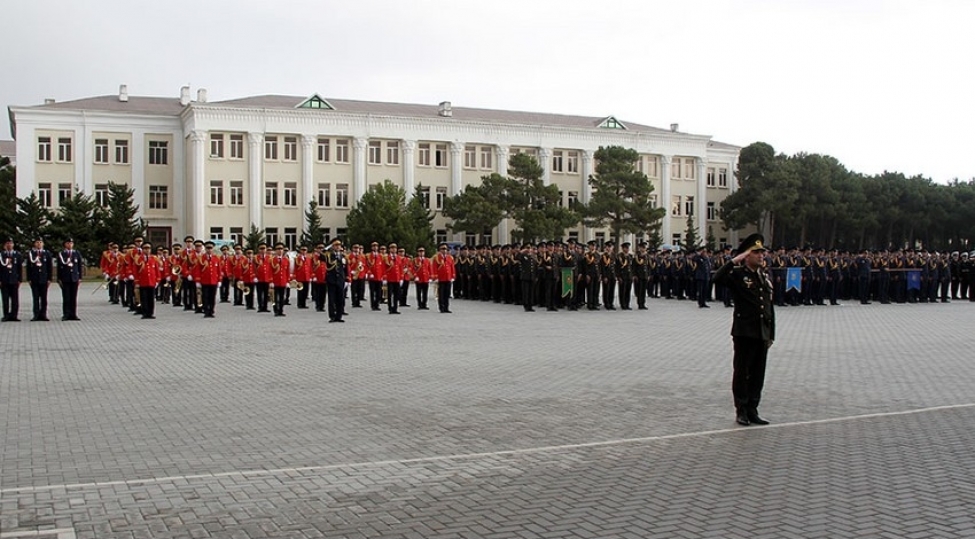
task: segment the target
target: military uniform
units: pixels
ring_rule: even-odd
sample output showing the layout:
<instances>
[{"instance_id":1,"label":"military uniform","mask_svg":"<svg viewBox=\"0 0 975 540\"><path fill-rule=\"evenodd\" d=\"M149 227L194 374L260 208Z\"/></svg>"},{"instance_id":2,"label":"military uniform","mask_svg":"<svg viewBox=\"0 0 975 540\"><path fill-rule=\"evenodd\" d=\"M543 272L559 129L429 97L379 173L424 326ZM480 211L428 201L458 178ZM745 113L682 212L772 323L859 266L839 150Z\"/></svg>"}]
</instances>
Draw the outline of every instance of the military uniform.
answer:
<instances>
[{"instance_id":1,"label":"military uniform","mask_svg":"<svg viewBox=\"0 0 975 540\"><path fill-rule=\"evenodd\" d=\"M27 254L26 269L27 279L30 284L32 293L33 315L32 321L48 321L47 314L47 297L50 284L53 278L53 255L43 248L43 241L39 239L34 241L34 247Z\"/></svg>"},{"instance_id":2,"label":"military uniform","mask_svg":"<svg viewBox=\"0 0 975 540\"><path fill-rule=\"evenodd\" d=\"M22 278L23 259L20 253L13 249L13 240L9 239L5 241L4 249L0 254L0 296L2 296L3 316L2 321L7 322L18 322L19 304L19 289Z\"/></svg>"},{"instance_id":3,"label":"military uniform","mask_svg":"<svg viewBox=\"0 0 975 540\"><path fill-rule=\"evenodd\" d=\"M81 253L73 249L74 243L69 239L64 242L64 248L58 255L58 265L57 276L62 292L63 320L70 321L80 320L77 315L77 298L79 286L84 273L84 265Z\"/></svg>"}]
</instances>

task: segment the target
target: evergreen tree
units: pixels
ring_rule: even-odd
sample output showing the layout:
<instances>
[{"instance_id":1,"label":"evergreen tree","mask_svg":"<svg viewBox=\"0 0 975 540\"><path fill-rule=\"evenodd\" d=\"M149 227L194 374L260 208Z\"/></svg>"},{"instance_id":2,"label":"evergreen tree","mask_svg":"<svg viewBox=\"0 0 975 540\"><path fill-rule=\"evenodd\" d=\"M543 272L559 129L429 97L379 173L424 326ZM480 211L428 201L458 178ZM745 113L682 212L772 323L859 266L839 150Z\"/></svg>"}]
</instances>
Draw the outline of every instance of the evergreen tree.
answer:
<instances>
[{"instance_id":1,"label":"evergreen tree","mask_svg":"<svg viewBox=\"0 0 975 540\"><path fill-rule=\"evenodd\" d=\"M255 224L251 223L249 232L245 238L245 249L254 250L256 254L259 243L266 242L265 233L264 229L259 229Z\"/></svg>"},{"instance_id":2,"label":"evergreen tree","mask_svg":"<svg viewBox=\"0 0 975 540\"><path fill-rule=\"evenodd\" d=\"M693 214L688 214L686 222L686 229L684 235L684 250L695 250L698 246L698 241L696 229L694 223L694 218Z\"/></svg>"},{"instance_id":3,"label":"evergreen tree","mask_svg":"<svg viewBox=\"0 0 975 540\"><path fill-rule=\"evenodd\" d=\"M617 146L599 147L594 156L597 161L596 174L588 180L593 189L592 197L587 205L579 203L575 206L583 217L583 223L588 226L597 228L609 226L613 237L619 240L624 233L638 233L652 229L665 215L664 208L654 208L650 198L654 188L648 177L634 168L640 155L634 150Z\"/></svg>"},{"instance_id":4,"label":"evergreen tree","mask_svg":"<svg viewBox=\"0 0 975 540\"><path fill-rule=\"evenodd\" d=\"M88 262L98 261L101 252L105 245L99 241L96 224L100 223L102 218L95 202L90 196L85 195L79 191L75 191L72 197L61 202L59 211L51 216L51 222L47 229L48 241L53 245L60 245L68 238L74 239L76 249L80 251Z\"/></svg>"},{"instance_id":5,"label":"evergreen tree","mask_svg":"<svg viewBox=\"0 0 975 540\"><path fill-rule=\"evenodd\" d=\"M408 234L399 244L410 254L415 253L417 248L424 247L427 253L434 253L434 246L435 235L432 225L434 214L428 209L429 201L423 194L422 185L417 185L413 196L406 206L403 217L405 221L405 227Z\"/></svg>"},{"instance_id":6,"label":"evergreen tree","mask_svg":"<svg viewBox=\"0 0 975 540\"><path fill-rule=\"evenodd\" d=\"M707 230L708 231L706 244L709 250L713 251L717 248L716 243L716 238L715 238L712 225L708 225Z\"/></svg>"},{"instance_id":7,"label":"evergreen tree","mask_svg":"<svg viewBox=\"0 0 975 540\"><path fill-rule=\"evenodd\" d=\"M104 246L113 240L123 246L138 236L144 236L146 231L146 222L141 218L137 217L140 207L134 203L134 190L124 184L118 184L110 182L108 186L108 207L100 224L98 238L99 245Z\"/></svg>"},{"instance_id":8,"label":"evergreen tree","mask_svg":"<svg viewBox=\"0 0 975 540\"><path fill-rule=\"evenodd\" d=\"M35 238L43 237L47 230L51 219L51 214L42 204L36 193L32 192L27 198L17 199L18 210L16 215L17 231L13 236L16 244L21 248L29 247Z\"/></svg>"},{"instance_id":9,"label":"evergreen tree","mask_svg":"<svg viewBox=\"0 0 975 540\"><path fill-rule=\"evenodd\" d=\"M0 156L0 238L4 239L16 236L17 228L15 218L17 214L18 203L16 195L16 173L8 158L4 156Z\"/></svg>"},{"instance_id":10,"label":"evergreen tree","mask_svg":"<svg viewBox=\"0 0 975 540\"><path fill-rule=\"evenodd\" d=\"M308 246L312 248L319 243L324 243L326 240L322 224L321 216L318 211L318 203L314 200L309 200L308 209L304 212L305 220L305 227L301 236L300 243Z\"/></svg>"},{"instance_id":11,"label":"evergreen tree","mask_svg":"<svg viewBox=\"0 0 975 540\"><path fill-rule=\"evenodd\" d=\"M373 240L383 245L395 242L399 244L409 237L410 233L405 218L405 192L387 179L383 183L374 186L366 192L350 211L347 217L348 237L345 241L349 244L356 243L369 245Z\"/></svg>"}]
</instances>

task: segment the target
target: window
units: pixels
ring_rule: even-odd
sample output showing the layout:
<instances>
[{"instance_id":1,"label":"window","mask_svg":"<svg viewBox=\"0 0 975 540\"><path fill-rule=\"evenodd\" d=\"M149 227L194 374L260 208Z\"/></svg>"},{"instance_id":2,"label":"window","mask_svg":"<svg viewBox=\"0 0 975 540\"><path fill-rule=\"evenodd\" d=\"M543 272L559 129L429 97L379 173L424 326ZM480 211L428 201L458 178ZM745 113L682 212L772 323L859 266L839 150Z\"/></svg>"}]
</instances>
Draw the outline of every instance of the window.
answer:
<instances>
[{"instance_id":1,"label":"window","mask_svg":"<svg viewBox=\"0 0 975 540\"><path fill-rule=\"evenodd\" d=\"M435 240L437 244L443 243L447 242L447 231L444 229L438 229L435 233Z\"/></svg>"},{"instance_id":2,"label":"window","mask_svg":"<svg viewBox=\"0 0 975 540\"><path fill-rule=\"evenodd\" d=\"M472 169L476 168L476 147L468 145L464 149L464 169Z\"/></svg>"},{"instance_id":3,"label":"window","mask_svg":"<svg viewBox=\"0 0 975 540\"><path fill-rule=\"evenodd\" d=\"M276 136L268 136L265 140L265 160L278 160L278 142Z\"/></svg>"},{"instance_id":4,"label":"window","mask_svg":"<svg viewBox=\"0 0 975 540\"><path fill-rule=\"evenodd\" d=\"M234 244L241 245L243 244L244 237L243 228L241 227L230 227L230 239Z\"/></svg>"},{"instance_id":5,"label":"window","mask_svg":"<svg viewBox=\"0 0 975 540\"><path fill-rule=\"evenodd\" d=\"M284 161L288 161L292 162L297 161L297 137L285 137L283 145L284 147Z\"/></svg>"},{"instance_id":6,"label":"window","mask_svg":"<svg viewBox=\"0 0 975 540\"><path fill-rule=\"evenodd\" d=\"M578 191L568 191L568 205L570 208L578 202L579 196Z\"/></svg>"},{"instance_id":7,"label":"window","mask_svg":"<svg viewBox=\"0 0 975 540\"><path fill-rule=\"evenodd\" d=\"M435 148L435 156L434 154L435 162L434 160L435 167L441 168L445 168L448 166L447 155L447 144L437 144Z\"/></svg>"},{"instance_id":8,"label":"window","mask_svg":"<svg viewBox=\"0 0 975 540\"><path fill-rule=\"evenodd\" d=\"M435 204L436 202L435 210L443 210L445 201L447 197L447 187L436 187L436 197Z\"/></svg>"},{"instance_id":9,"label":"window","mask_svg":"<svg viewBox=\"0 0 975 540\"><path fill-rule=\"evenodd\" d=\"M156 186L150 185L148 190L149 196L149 209L158 209L160 210L168 208L168 186Z\"/></svg>"},{"instance_id":10,"label":"window","mask_svg":"<svg viewBox=\"0 0 975 540\"><path fill-rule=\"evenodd\" d=\"M330 196L331 192L330 183L319 183L318 186L317 201L319 207L326 207L326 208L331 206L331 198Z\"/></svg>"},{"instance_id":11,"label":"window","mask_svg":"<svg viewBox=\"0 0 975 540\"><path fill-rule=\"evenodd\" d=\"M244 143L242 134L232 134L229 136L230 148L230 159L244 159Z\"/></svg>"},{"instance_id":12,"label":"window","mask_svg":"<svg viewBox=\"0 0 975 540\"><path fill-rule=\"evenodd\" d=\"M224 158L224 134L210 134L210 158Z\"/></svg>"},{"instance_id":13,"label":"window","mask_svg":"<svg viewBox=\"0 0 975 540\"><path fill-rule=\"evenodd\" d=\"M552 172L564 172L563 165L563 151L559 150L555 150L552 154Z\"/></svg>"},{"instance_id":14,"label":"window","mask_svg":"<svg viewBox=\"0 0 975 540\"><path fill-rule=\"evenodd\" d=\"M265 206L278 206L278 192L277 190L278 186L277 182L265 182Z\"/></svg>"},{"instance_id":15,"label":"window","mask_svg":"<svg viewBox=\"0 0 975 540\"><path fill-rule=\"evenodd\" d=\"M96 184L94 194L94 200L97 205L103 207L107 207L109 195L108 194L108 184Z\"/></svg>"},{"instance_id":16,"label":"window","mask_svg":"<svg viewBox=\"0 0 975 540\"><path fill-rule=\"evenodd\" d=\"M321 230L326 242L326 243L330 242L332 238L331 235L331 228L329 227L322 227Z\"/></svg>"},{"instance_id":17,"label":"window","mask_svg":"<svg viewBox=\"0 0 975 540\"><path fill-rule=\"evenodd\" d=\"M720 168L718 174L718 186L722 188L728 188L728 170L725 168Z\"/></svg>"},{"instance_id":18,"label":"window","mask_svg":"<svg viewBox=\"0 0 975 540\"><path fill-rule=\"evenodd\" d=\"M63 162L72 162L72 139L68 137L69 138L58 138L58 161Z\"/></svg>"},{"instance_id":19,"label":"window","mask_svg":"<svg viewBox=\"0 0 975 540\"><path fill-rule=\"evenodd\" d=\"M94 156L94 163L99 164L109 164L109 148L108 139L95 139L94 148L95 155Z\"/></svg>"},{"instance_id":20,"label":"window","mask_svg":"<svg viewBox=\"0 0 975 540\"><path fill-rule=\"evenodd\" d=\"M289 250L294 250L296 247L298 238L297 229L293 227L286 227L284 230L284 242L286 246Z\"/></svg>"},{"instance_id":21,"label":"window","mask_svg":"<svg viewBox=\"0 0 975 540\"><path fill-rule=\"evenodd\" d=\"M387 158L386 165L399 165L399 143L395 141L386 141Z\"/></svg>"},{"instance_id":22,"label":"window","mask_svg":"<svg viewBox=\"0 0 975 540\"><path fill-rule=\"evenodd\" d=\"M423 166L430 166L431 164L430 143L419 143L418 146L418 165Z\"/></svg>"},{"instance_id":23,"label":"window","mask_svg":"<svg viewBox=\"0 0 975 540\"><path fill-rule=\"evenodd\" d=\"M568 235L569 239L570 240L574 240L575 242L579 242L580 235L579 231L569 231Z\"/></svg>"},{"instance_id":24,"label":"window","mask_svg":"<svg viewBox=\"0 0 975 540\"><path fill-rule=\"evenodd\" d=\"M349 139L336 139L335 158L335 163L349 163Z\"/></svg>"},{"instance_id":25,"label":"window","mask_svg":"<svg viewBox=\"0 0 975 540\"><path fill-rule=\"evenodd\" d=\"M52 188L50 183L40 183L38 186L38 197L42 206L49 209L52 205Z\"/></svg>"},{"instance_id":26,"label":"window","mask_svg":"<svg viewBox=\"0 0 975 540\"><path fill-rule=\"evenodd\" d=\"M671 214L676 217L680 217L682 214L682 197L678 195L672 197L672 201Z\"/></svg>"},{"instance_id":27,"label":"window","mask_svg":"<svg viewBox=\"0 0 975 540\"><path fill-rule=\"evenodd\" d=\"M715 178L715 169L708 167L707 170L706 179L706 183L707 187L715 187L716 183Z\"/></svg>"},{"instance_id":28,"label":"window","mask_svg":"<svg viewBox=\"0 0 975 540\"><path fill-rule=\"evenodd\" d=\"M659 158L656 156L648 156L646 160L647 169L644 173L649 177L655 178L659 176L658 170L659 166Z\"/></svg>"},{"instance_id":29,"label":"window","mask_svg":"<svg viewBox=\"0 0 975 540\"><path fill-rule=\"evenodd\" d=\"M682 159L678 157L674 157L672 160L671 174L671 178L676 179L682 178L681 169Z\"/></svg>"},{"instance_id":30,"label":"window","mask_svg":"<svg viewBox=\"0 0 975 540\"><path fill-rule=\"evenodd\" d=\"M692 216L695 214L694 209L695 204L694 203L694 196L686 196L684 204L684 215L688 216Z\"/></svg>"},{"instance_id":31,"label":"window","mask_svg":"<svg viewBox=\"0 0 975 540\"><path fill-rule=\"evenodd\" d=\"M337 228L336 231L336 237L339 238L346 238L347 236L347 228ZM326 229L327 233L328 229Z\"/></svg>"},{"instance_id":32,"label":"window","mask_svg":"<svg viewBox=\"0 0 975 540\"><path fill-rule=\"evenodd\" d=\"M470 246L474 246L478 244L477 237L477 235L473 233L466 233L465 238L465 243Z\"/></svg>"},{"instance_id":33,"label":"window","mask_svg":"<svg viewBox=\"0 0 975 540\"><path fill-rule=\"evenodd\" d=\"M209 231L209 240L223 240L223 227L211 227Z\"/></svg>"},{"instance_id":34,"label":"window","mask_svg":"<svg viewBox=\"0 0 975 540\"><path fill-rule=\"evenodd\" d=\"M420 189L420 194L419 192L421 206L425 208L430 208L430 187L426 186L421 186Z\"/></svg>"},{"instance_id":35,"label":"window","mask_svg":"<svg viewBox=\"0 0 975 540\"><path fill-rule=\"evenodd\" d=\"M115 164L129 164L129 140L115 140Z\"/></svg>"},{"instance_id":36,"label":"window","mask_svg":"<svg viewBox=\"0 0 975 540\"><path fill-rule=\"evenodd\" d=\"M38 137L38 147L37 160L41 162L50 162L52 158L51 137Z\"/></svg>"},{"instance_id":37,"label":"window","mask_svg":"<svg viewBox=\"0 0 975 540\"><path fill-rule=\"evenodd\" d=\"M342 184L336 184L336 207L341 208L347 208L349 205L349 185L346 183Z\"/></svg>"},{"instance_id":38,"label":"window","mask_svg":"<svg viewBox=\"0 0 975 540\"><path fill-rule=\"evenodd\" d=\"M716 207L714 202L707 202L707 221L715 221L717 218L717 214Z\"/></svg>"},{"instance_id":39,"label":"window","mask_svg":"<svg viewBox=\"0 0 975 540\"><path fill-rule=\"evenodd\" d=\"M675 233L673 234L672 235L672 239L671 243L676 246L680 246L682 239L682 235L679 233Z\"/></svg>"},{"instance_id":40,"label":"window","mask_svg":"<svg viewBox=\"0 0 975 540\"><path fill-rule=\"evenodd\" d=\"M330 139L326 138L317 138L317 162L330 162Z\"/></svg>"},{"instance_id":41,"label":"window","mask_svg":"<svg viewBox=\"0 0 975 540\"><path fill-rule=\"evenodd\" d=\"M696 179L696 169L695 164L693 158L684 158L684 178L688 180L692 180Z\"/></svg>"},{"instance_id":42,"label":"window","mask_svg":"<svg viewBox=\"0 0 975 540\"><path fill-rule=\"evenodd\" d=\"M149 164L154 165L168 165L168 142L164 141L149 141Z\"/></svg>"},{"instance_id":43,"label":"window","mask_svg":"<svg viewBox=\"0 0 975 540\"><path fill-rule=\"evenodd\" d=\"M493 148L489 146L484 146L486 147L481 147L480 153L481 155L480 168L489 170L492 169L493 165L493 155L492 157Z\"/></svg>"},{"instance_id":44,"label":"window","mask_svg":"<svg viewBox=\"0 0 975 540\"><path fill-rule=\"evenodd\" d=\"M271 248L279 241L278 238L279 235L277 227L267 227L265 230L266 242Z\"/></svg>"},{"instance_id":45,"label":"window","mask_svg":"<svg viewBox=\"0 0 975 540\"><path fill-rule=\"evenodd\" d=\"M210 205L223 205L224 192L223 181L221 180L210 180Z\"/></svg>"},{"instance_id":46,"label":"window","mask_svg":"<svg viewBox=\"0 0 975 540\"><path fill-rule=\"evenodd\" d=\"M650 195L649 196L649 203L651 208L658 208L658 201L657 194L652 194Z\"/></svg>"},{"instance_id":47,"label":"window","mask_svg":"<svg viewBox=\"0 0 975 540\"><path fill-rule=\"evenodd\" d=\"M67 200L71 199L72 195L72 184L68 183L58 183L58 205L60 206L64 204Z\"/></svg>"},{"instance_id":48,"label":"window","mask_svg":"<svg viewBox=\"0 0 975 540\"><path fill-rule=\"evenodd\" d=\"M230 199L229 204L232 206L244 206L244 198L243 181L241 180L229 181L229 191Z\"/></svg>"},{"instance_id":49,"label":"window","mask_svg":"<svg viewBox=\"0 0 975 540\"><path fill-rule=\"evenodd\" d=\"M599 232L595 233L595 239L597 243L601 248L605 242L605 236L606 236L604 232Z\"/></svg>"},{"instance_id":50,"label":"window","mask_svg":"<svg viewBox=\"0 0 975 540\"><path fill-rule=\"evenodd\" d=\"M298 205L297 196L297 184L294 182L285 182L284 185L283 194L283 198L284 206L291 207L295 207Z\"/></svg>"},{"instance_id":51,"label":"window","mask_svg":"<svg viewBox=\"0 0 975 540\"><path fill-rule=\"evenodd\" d=\"M373 165L381 165L382 146L382 141L374 141L370 140L368 143L368 164Z\"/></svg>"},{"instance_id":52,"label":"window","mask_svg":"<svg viewBox=\"0 0 975 540\"><path fill-rule=\"evenodd\" d=\"M557 203L560 208L565 206L564 195L565 195L563 191L559 190L558 202Z\"/></svg>"},{"instance_id":53,"label":"window","mask_svg":"<svg viewBox=\"0 0 975 540\"><path fill-rule=\"evenodd\" d=\"M566 166L566 172L571 173L579 173L579 157L577 151L570 151L567 153Z\"/></svg>"}]
</instances>

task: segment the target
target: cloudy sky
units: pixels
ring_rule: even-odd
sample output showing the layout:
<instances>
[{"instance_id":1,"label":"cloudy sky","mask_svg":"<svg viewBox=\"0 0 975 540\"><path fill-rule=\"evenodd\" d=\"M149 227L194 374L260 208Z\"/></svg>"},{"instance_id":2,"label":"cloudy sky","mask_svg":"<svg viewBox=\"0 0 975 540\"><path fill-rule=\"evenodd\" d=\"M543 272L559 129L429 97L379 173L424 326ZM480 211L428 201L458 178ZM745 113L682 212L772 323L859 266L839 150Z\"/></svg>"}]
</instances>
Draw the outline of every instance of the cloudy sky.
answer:
<instances>
[{"instance_id":1,"label":"cloudy sky","mask_svg":"<svg viewBox=\"0 0 975 540\"><path fill-rule=\"evenodd\" d=\"M363 0L103 1L2 0L0 17L4 22L0 106L40 104L46 98L65 100L117 93L119 84L128 84L130 95L177 96L181 85L207 88L211 101L266 93L431 104L447 101L459 106L607 116L665 128L678 122L681 130L743 146L763 140L786 154L801 152L831 154L852 170L873 175L888 169L942 181L975 179L975 112L971 82L975 56L971 26L975 18L975 2L964 0L823 0L657 1L587 0L393 1ZM11 138L8 125L0 138Z\"/></svg>"}]
</instances>

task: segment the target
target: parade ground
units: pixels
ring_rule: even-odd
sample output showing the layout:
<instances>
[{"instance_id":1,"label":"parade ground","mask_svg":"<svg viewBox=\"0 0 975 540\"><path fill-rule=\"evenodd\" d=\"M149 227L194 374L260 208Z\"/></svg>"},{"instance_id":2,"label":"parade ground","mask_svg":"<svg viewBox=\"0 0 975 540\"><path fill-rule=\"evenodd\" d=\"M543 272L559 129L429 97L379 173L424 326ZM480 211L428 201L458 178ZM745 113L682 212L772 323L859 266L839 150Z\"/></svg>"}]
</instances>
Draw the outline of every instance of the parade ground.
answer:
<instances>
[{"instance_id":1,"label":"parade ground","mask_svg":"<svg viewBox=\"0 0 975 540\"><path fill-rule=\"evenodd\" d=\"M30 322L30 289L21 287L21 322L0 323L0 538L177 537L975 537L975 304L963 300L945 304L778 307L777 343L771 349L761 414L773 423L765 428L736 426L731 391L731 310L717 303L705 311L689 300L649 300L649 311L525 312L517 306L454 300L449 314L415 309L415 301L398 316L349 307L345 324L328 324L326 314L287 306L285 318L218 303L214 320L158 304L154 321L133 316L85 283L79 296L81 321L60 321L60 291L52 285L49 322Z\"/></svg>"}]
</instances>

